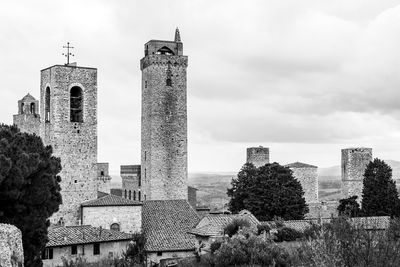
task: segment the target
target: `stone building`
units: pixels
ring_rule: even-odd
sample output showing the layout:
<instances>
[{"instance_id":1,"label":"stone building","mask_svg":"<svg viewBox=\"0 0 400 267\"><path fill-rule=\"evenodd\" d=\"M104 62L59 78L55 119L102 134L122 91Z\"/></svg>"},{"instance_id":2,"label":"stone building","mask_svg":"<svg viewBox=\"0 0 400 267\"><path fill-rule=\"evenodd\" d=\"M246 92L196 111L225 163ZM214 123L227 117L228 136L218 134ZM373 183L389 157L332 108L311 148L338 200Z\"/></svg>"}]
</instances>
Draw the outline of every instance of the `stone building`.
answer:
<instances>
[{"instance_id":1,"label":"stone building","mask_svg":"<svg viewBox=\"0 0 400 267\"><path fill-rule=\"evenodd\" d=\"M96 227L101 227L104 229L116 230L128 233L140 232L142 223L141 217L142 207L142 202L135 201L112 195L107 195L97 199L88 201L81 204L81 225L90 225Z\"/></svg>"},{"instance_id":2,"label":"stone building","mask_svg":"<svg viewBox=\"0 0 400 267\"><path fill-rule=\"evenodd\" d=\"M364 174L366 167L372 160L372 148L352 148L342 149L341 160L341 166L342 188L342 194L343 198L347 198L355 195L358 196L358 202L361 202L362 198L362 193Z\"/></svg>"},{"instance_id":3,"label":"stone building","mask_svg":"<svg viewBox=\"0 0 400 267\"><path fill-rule=\"evenodd\" d=\"M18 101L18 114L13 116L13 124L17 125L20 128L21 132L25 132L33 134L39 135L40 119L39 113L38 111L39 105L38 101L32 96L28 93L28 94Z\"/></svg>"},{"instance_id":4,"label":"stone building","mask_svg":"<svg viewBox=\"0 0 400 267\"><path fill-rule=\"evenodd\" d=\"M188 57L183 55L183 45L177 28L174 41L151 40L145 44L145 56L141 59L140 66L142 73L142 112L141 135L141 172L145 188L145 199L151 200L188 199L187 190L187 97L186 70L188 63Z\"/></svg>"},{"instance_id":5,"label":"stone building","mask_svg":"<svg viewBox=\"0 0 400 267\"><path fill-rule=\"evenodd\" d=\"M136 201L142 201L144 200L144 196L142 194L142 187L141 170L141 166L139 165L121 165L120 168L120 173L122 180L122 196L126 199L130 199Z\"/></svg>"},{"instance_id":6,"label":"stone building","mask_svg":"<svg viewBox=\"0 0 400 267\"><path fill-rule=\"evenodd\" d=\"M314 203L318 203L318 176L317 171L318 167L311 165L299 162L288 164L284 166L292 169L293 175L301 184L304 192L304 196L307 204Z\"/></svg>"},{"instance_id":7,"label":"stone building","mask_svg":"<svg viewBox=\"0 0 400 267\"><path fill-rule=\"evenodd\" d=\"M253 147L247 148L247 158L246 162L249 163L253 163L254 166L258 168L258 167L263 166L268 163L269 163L269 148L263 147L264 146L261 146L257 147Z\"/></svg>"},{"instance_id":8,"label":"stone building","mask_svg":"<svg viewBox=\"0 0 400 267\"><path fill-rule=\"evenodd\" d=\"M109 194L111 189L110 187L111 177L109 174L109 163L97 163L97 183L98 183L97 187L97 191L100 191Z\"/></svg>"},{"instance_id":9,"label":"stone building","mask_svg":"<svg viewBox=\"0 0 400 267\"><path fill-rule=\"evenodd\" d=\"M16 226L8 224L0 224L0 267L8 267L21 266L23 267L24 263L24 254L22 240L22 234L20 230Z\"/></svg>"}]
</instances>

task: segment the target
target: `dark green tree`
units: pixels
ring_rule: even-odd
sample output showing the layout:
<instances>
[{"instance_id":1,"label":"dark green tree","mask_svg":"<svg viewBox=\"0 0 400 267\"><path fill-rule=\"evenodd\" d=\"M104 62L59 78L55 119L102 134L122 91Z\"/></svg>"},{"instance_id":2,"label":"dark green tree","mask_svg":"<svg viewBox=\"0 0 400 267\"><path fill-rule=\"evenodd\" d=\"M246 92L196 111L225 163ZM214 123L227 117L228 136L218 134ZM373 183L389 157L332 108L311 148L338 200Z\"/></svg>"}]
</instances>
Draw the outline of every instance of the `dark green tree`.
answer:
<instances>
[{"instance_id":1,"label":"dark green tree","mask_svg":"<svg viewBox=\"0 0 400 267\"><path fill-rule=\"evenodd\" d=\"M48 240L47 235L47 228L49 224L48 218L57 211L61 203L60 184L61 178L57 175L61 170L61 166L60 159L52 156L52 148L49 146L44 146L40 137L31 134L21 133L16 126L9 126L2 124L0 127L0 222L14 225L21 230L24 252L25 266L42 266L41 253L45 246Z\"/></svg>"},{"instance_id":2,"label":"dark green tree","mask_svg":"<svg viewBox=\"0 0 400 267\"><path fill-rule=\"evenodd\" d=\"M251 164L245 164L239 173L238 178L232 180L232 188L228 189L228 194L231 198L229 205L230 212L236 213L243 209L246 209L253 213L258 219L263 221L272 219L277 216L285 220L300 219L304 219L304 215L308 212L308 207L305 201L304 192L299 181L294 178L292 172L289 168L282 166L277 163L272 163L256 168Z\"/></svg>"},{"instance_id":3,"label":"dark green tree","mask_svg":"<svg viewBox=\"0 0 400 267\"><path fill-rule=\"evenodd\" d=\"M339 205L337 209L340 216L355 217L359 216L360 214L360 206L357 201L358 196L351 196L351 197L339 200Z\"/></svg>"},{"instance_id":4,"label":"dark green tree","mask_svg":"<svg viewBox=\"0 0 400 267\"><path fill-rule=\"evenodd\" d=\"M399 214L398 207L399 209L399 198L395 183L392 177L392 168L382 160L376 158L367 165L364 175L362 195L362 204L361 202L363 216L398 216Z\"/></svg>"}]
</instances>

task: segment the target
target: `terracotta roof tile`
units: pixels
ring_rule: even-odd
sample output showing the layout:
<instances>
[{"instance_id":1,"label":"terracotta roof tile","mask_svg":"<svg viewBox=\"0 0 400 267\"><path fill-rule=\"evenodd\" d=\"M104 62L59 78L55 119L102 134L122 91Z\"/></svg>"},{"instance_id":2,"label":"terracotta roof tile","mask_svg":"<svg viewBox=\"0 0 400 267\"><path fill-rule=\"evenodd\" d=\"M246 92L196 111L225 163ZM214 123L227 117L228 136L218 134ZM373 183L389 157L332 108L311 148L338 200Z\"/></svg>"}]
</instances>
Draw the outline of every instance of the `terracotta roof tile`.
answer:
<instances>
[{"instance_id":1,"label":"terracotta roof tile","mask_svg":"<svg viewBox=\"0 0 400 267\"><path fill-rule=\"evenodd\" d=\"M57 226L49 229L48 234L49 241L46 245L46 247L64 246L78 244L82 244L100 242L130 240L133 235L122 232L94 227L87 225L82 226Z\"/></svg>"},{"instance_id":2,"label":"terracotta roof tile","mask_svg":"<svg viewBox=\"0 0 400 267\"><path fill-rule=\"evenodd\" d=\"M150 200L143 203L142 214L143 230L146 237L146 242L145 249L148 251L176 251L193 250L195 247L196 241L195 237L187 233L199 222L199 217L195 211L186 200Z\"/></svg>"},{"instance_id":3,"label":"terracotta roof tile","mask_svg":"<svg viewBox=\"0 0 400 267\"><path fill-rule=\"evenodd\" d=\"M107 195L100 198L88 201L81 204L82 207L88 207L107 206L131 206L142 205L142 202L130 200L114 195Z\"/></svg>"}]
</instances>

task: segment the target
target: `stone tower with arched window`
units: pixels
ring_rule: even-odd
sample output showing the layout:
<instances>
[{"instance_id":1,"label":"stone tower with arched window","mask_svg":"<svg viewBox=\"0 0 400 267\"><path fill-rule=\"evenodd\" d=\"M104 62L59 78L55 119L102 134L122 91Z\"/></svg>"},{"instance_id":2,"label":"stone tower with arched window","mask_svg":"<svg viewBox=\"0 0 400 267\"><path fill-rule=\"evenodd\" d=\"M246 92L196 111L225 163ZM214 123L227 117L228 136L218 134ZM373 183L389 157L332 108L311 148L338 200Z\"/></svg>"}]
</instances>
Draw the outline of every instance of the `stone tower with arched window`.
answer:
<instances>
[{"instance_id":1,"label":"stone tower with arched window","mask_svg":"<svg viewBox=\"0 0 400 267\"><path fill-rule=\"evenodd\" d=\"M40 115L42 119L40 125L40 134L45 144L53 146L53 154L61 159L62 169L60 175L62 179L61 183L63 203L57 213L50 219L54 223L63 221L68 225L77 224L80 218L79 213L80 203L96 198L97 190L97 69L71 65L57 65L41 70L40 101Z\"/></svg>"},{"instance_id":2,"label":"stone tower with arched window","mask_svg":"<svg viewBox=\"0 0 400 267\"><path fill-rule=\"evenodd\" d=\"M40 117L38 113L38 109L39 103L35 98L28 93L28 94L18 101L18 114L13 116L13 123L19 127L22 132L33 133L39 136Z\"/></svg>"},{"instance_id":3,"label":"stone tower with arched window","mask_svg":"<svg viewBox=\"0 0 400 267\"><path fill-rule=\"evenodd\" d=\"M143 199L154 200L187 199L188 188L187 183L187 94L186 71L188 63L188 57L183 55L183 45L177 28L174 41L151 40L145 44L144 56L141 60L140 65L142 73L142 95L141 148L141 175L145 190Z\"/></svg>"}]
</instances>

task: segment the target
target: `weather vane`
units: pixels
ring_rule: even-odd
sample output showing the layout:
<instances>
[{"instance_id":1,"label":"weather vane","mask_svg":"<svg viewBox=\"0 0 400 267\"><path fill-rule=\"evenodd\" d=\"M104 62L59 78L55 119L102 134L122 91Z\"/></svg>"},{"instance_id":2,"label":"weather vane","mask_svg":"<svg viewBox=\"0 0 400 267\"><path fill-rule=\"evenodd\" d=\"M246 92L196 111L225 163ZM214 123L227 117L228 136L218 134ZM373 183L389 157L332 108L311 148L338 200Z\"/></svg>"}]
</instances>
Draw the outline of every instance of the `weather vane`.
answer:
<instances>
[{"instance_id":1,"label":"weather vane","mask_svg":"<svg viewBox=\"0 0 400 267\"><path fill-rule=\"evenodd\" d=\"M69 65L69 60L70 56L74 56L75 55L71 53L70 50L71 49L75 48L69 45L71 44L68 42L67 41L67 46L64 46L62 47L67 49L67 53L65 53L61 54L67 58L67 62L66 65Z\"/></svg>"}]
</instances>

